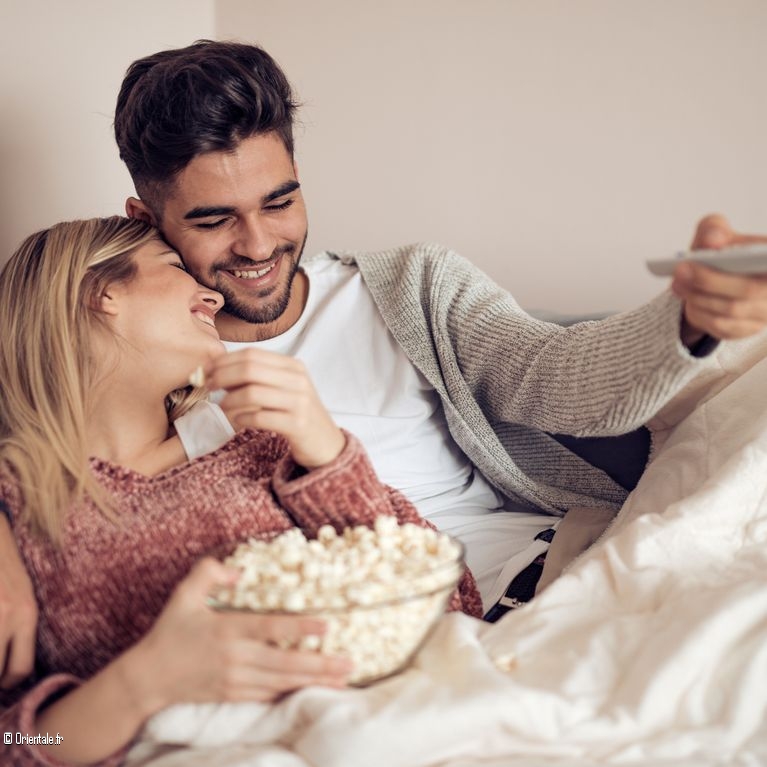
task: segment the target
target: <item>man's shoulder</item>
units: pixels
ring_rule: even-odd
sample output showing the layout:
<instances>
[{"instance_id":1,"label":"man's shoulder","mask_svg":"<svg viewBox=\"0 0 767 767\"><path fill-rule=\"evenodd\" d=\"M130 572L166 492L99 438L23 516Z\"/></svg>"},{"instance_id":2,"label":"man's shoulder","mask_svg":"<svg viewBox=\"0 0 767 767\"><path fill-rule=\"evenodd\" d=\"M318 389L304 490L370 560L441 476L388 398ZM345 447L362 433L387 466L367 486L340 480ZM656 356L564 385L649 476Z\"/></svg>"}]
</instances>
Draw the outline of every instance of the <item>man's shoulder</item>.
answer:
<instances>
[{"instance_id":1,"label":"man's shoulder","mask_svg":"<svg viewBox=\"0 0 767 767\"><path fill-rule=\"evenodd\" d=\"M350 250L331 250L316 254L308 263L312 268L322 269L333 263L364 269L369 266L396 268L401 267L414 267L435 264L458 263L468 263L468 261L453 250L439 243L425 241L372 251Z\"/></svg>"}]
</instances>

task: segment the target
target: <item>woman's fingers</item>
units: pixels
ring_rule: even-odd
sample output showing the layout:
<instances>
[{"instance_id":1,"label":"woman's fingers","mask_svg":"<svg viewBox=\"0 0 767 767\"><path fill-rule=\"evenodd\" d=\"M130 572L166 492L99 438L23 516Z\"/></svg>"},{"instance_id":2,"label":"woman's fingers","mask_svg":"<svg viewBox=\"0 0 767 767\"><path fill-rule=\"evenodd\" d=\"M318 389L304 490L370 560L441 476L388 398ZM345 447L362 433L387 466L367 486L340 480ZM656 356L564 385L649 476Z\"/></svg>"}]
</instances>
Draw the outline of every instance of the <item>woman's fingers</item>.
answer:
<instances>
[{"instance_id":1,"label":"woman's fingers","mask_svg":"<svg viewBox=\"0 0 767 767\"><path fill-rule=\"evenodd\" d=\"M345 685L352 670L352 664L347 658L327 656L317 652L284 649L262 639L251 638L254 633L260 636L272 635L274 642L296 641L309 633L299 629L302 619L298 617L281 616L241 615L230 614L221 616L237 625L236 629L246 633L221 644L221 695L228 700L272 700L277 696L309 685L319 685L339 687ZM231 625L226 634L231 637Z\"/></svg>"},{"instance_id":2,"label":"woman's fingers","mask_svg":"<svg viewBox=\"0 0 767 767\"><path fill-rule=\"evenodd\" d=\"M326 625L321 619L311 617L269 614L257 614L222 610L217 613L225 620L229 622L237 635L247 640L256 640L268 644L276 645L282 642L295 643L307 636L320 636L325 633Z\"/></svg>"},{"instance_id":3,"label":"woman's fingers","mask_svg":"<svg viewBox=\"0 0 767 767\"><path fill-rule=\"evenodd\" d=\"M206 385L211 389L223 389L226 393L219 403L230 422L238 429L249 427L277 432L287 439L292 457L301 466L310 469L325 465L337 457L342 452L346 439L321 402L303 363L293 358L259 349L246 349L215 359L206 370Z\"/></svg>"},{"instance_id":4,"label":"woman's fingers","mask_svg":"<svg viewBox=\"0 0 767 767\"><path fill-rule=\"evenodd\" d=\"M305 651L294 649L285 649L253 639L242 639L232 645L232 657L238 665L252 670L267 671L271 674L311 678L323 677L343 678L351 671L351 662L346 658L339 656L331 656L312 651Z\"/></svg>"},{"instance_id":5,"label":"woman's fingers","mask_svg":"<svg viewBox=\"0 0 767 767\"><path fill-rule=\"evenodd\" d=\"M289 412L307 407L311 401L310 395L302 391L293 391L261 384L247 384L227 393L220 401L220 405L227 415L254 410L266 409Z\"/></svg>"},{"instance_id":6,"label":"woman's fingers","mask_svg":"<svg viewBox=\"0 0 767 767\"><path fill-rule=\"evenodd\" d=\"M146 692L159 708L172 703L235 700L272 700L286 692L309 685L343 686L352 669L348 659L326 656L316 652L285 648L308 636L321 636L325 630L325 622L311 617L284 615L269 615L214 609L208 605L208 596L216 586L232 582L238 572L209 557L199 561L178 587L153 627L140 644L141 674Z\"/></svg>"},{"instance_id":7,"label":"woman's fingers","mask_svg":"<svg viewBox=\"0 0 767 767\"><path fill-rule=\"evenodd\" d=\"M206 385L211 389L230 389L252 383L258 383L286 388L290 390L303 388L310 381L303 362L289 356L254 348L250 348L218 357L208 365L205 371Z\"/></svg>"}]
</instances>

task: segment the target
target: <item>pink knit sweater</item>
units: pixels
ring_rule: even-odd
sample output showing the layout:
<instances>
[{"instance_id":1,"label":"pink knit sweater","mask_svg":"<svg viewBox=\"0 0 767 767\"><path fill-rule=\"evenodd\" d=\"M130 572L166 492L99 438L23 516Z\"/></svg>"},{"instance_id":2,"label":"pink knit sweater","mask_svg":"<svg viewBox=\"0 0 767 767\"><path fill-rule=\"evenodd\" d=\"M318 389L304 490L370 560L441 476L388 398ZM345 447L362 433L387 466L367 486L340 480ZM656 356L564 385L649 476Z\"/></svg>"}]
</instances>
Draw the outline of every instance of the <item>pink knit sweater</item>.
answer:
<instances>
[{"instance_id":1,"label":"pink knit sweater","mask_svg":"<svg viewBox=\"0 0 767 767\"><path fill-rule=\"evenodd\" d=\"M148 631L174 589L199 557L228 543L267 531L282 531L297 525L311 532L327 522L339 529L347 525L371 524L378 514L395 514L400 521L428 525L401 494L383 485L376 476L359 442L348 434L346 447L334 462L308 473L300 473L288 455L286 441L273 433L248 430L236 435L218 451L150 477L100 459L91 460L91 469L112 498L119 517L118 525L104 518L88 500L74 507L65 520L63 546L59 550L32 535L19 521L20 499L17 486L0 478L0 497L8 508L17 544L33 583L40 610L37 641L37 682L0 700L6 708L0 716L0 731L32 735L37 709L51 697L95 674ZM63 765L37 745L14 745L0 744L0 765ZM480 617L481 601L472 575L466 572L451 606ZM102 764L119 764L124 751Z\"/></svg>"}]
</instances>

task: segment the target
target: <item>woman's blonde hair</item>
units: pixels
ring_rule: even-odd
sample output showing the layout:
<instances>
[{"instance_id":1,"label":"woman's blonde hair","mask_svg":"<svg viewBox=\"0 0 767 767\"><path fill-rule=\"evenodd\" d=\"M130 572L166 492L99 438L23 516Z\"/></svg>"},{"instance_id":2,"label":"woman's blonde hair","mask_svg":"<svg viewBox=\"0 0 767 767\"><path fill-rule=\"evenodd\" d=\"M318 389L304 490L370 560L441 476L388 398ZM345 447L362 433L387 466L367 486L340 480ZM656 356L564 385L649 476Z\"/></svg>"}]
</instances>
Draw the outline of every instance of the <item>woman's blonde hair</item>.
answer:
<instances>
[{"instance_id":1,"label":"woman's blonde hair","mask_svg":"<svg viewBox=\"0 0 767 767\"><path fill-rule=\"evenodd\" d=\"M91 346L92 332L97 324L105 328L98 300L110 284L130 281L137 271L133 256L137 249L160 236L158 231L144 222L117 216L61 223L27 237L0 273L0 459L3 469L14 474L23 495L24 517L34 531L59 542L64 515L72 503L88 495L107 516L113 516L110 506L89 470L85 428L90 405L89 398L97 372ZM166 403L170 421L187 411L200 397L189 388L173 392Z\"/></svg>"}]
</instances>

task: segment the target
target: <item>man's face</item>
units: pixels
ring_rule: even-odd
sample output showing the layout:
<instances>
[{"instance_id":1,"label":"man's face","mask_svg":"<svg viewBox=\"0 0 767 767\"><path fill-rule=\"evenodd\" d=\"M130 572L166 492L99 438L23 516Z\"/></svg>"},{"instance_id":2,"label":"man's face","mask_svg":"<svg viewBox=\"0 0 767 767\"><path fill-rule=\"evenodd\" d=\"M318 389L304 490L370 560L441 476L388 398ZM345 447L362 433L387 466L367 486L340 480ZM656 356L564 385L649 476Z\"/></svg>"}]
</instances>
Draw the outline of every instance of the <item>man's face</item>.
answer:
<instances>
[{"instance_id":1,"label":"man's face","mask_svg":"<svg viewBox=\"0 0 767 767\"><path fill-rule=\"evenodd\" d=\"M290 327L301 314L305 290L292 290L307 233L306 210L292 159L277 135L270 133L244 139L233 152L210 152L197 157L178 175L162 210L161 229L168 242L181 253L188 270L202 284L221 293L226 301L216 321L223 337L232 340L254 340L275 335Z\"/></svg>"}]
</instances>

